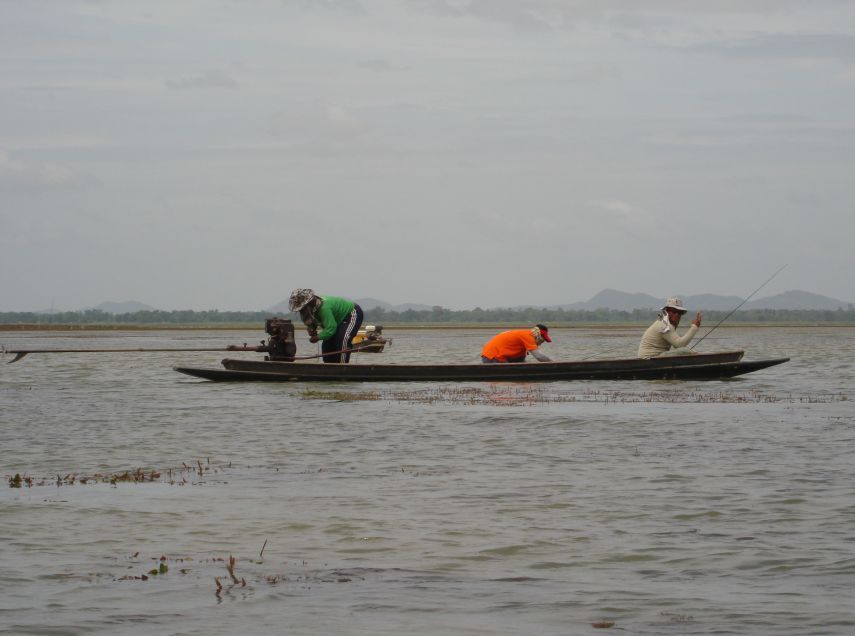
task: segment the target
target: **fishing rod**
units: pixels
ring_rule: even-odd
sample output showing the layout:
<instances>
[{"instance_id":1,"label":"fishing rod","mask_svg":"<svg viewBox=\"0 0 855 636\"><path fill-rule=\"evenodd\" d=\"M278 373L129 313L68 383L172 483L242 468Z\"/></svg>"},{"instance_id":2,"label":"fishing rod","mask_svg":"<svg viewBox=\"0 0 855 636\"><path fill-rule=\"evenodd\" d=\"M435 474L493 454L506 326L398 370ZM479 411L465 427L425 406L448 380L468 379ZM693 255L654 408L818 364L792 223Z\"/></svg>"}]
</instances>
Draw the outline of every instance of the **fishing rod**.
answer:
<instances>
[{"instance_id":1,"label":"fishing rod","mask_svg":"<svg viewBox=\"0 0 855 636\"><path fill-rule=\"evenodd\" d=\"M18 361L29 354L44 353L109 353L118 352L122 353L135 352L210 352L214 351L235 352L268 352L269 348L265 345L251 346L245 345L230 345L226 347L210 348L115 348L93 349L12 349L0 348L0 354L14 354L14 358L6 364L10 364ZM292 358L296 360L311 359L331 355L356 352L369 348L368 346L358 347L309 356L300 356Z\"/></svg>"},{"instance_id":2,"label":"fishing rod","mask_svg":"<svg viewBox=\"0 0 855 636\"><path fill-rule=\"evenodd\" d=\"M777 276L782 271L788 266L784 264L771 276L761 285L723 318L702 337L689 348L694 349L708 336L724 322L757 293Z\"/></svg>"},{"instance_id":3,"label":"fishing rod","mask_svg":"<svg viewBox=\"0 0 855 636\"><path fill-rule=\"evenodd\" d=\"M0 353L4 354L13 354L16 356L6 364L10 364L18 361L28 354L43 353L96 353L129 352L183 352L240 351L263 352L269 351L265 345L253 346L249 346L245 345L230 345L226 347L210 348L115 348L93 349L7 349L4 347L0 348Z\"/></svg>"}]
</instances>

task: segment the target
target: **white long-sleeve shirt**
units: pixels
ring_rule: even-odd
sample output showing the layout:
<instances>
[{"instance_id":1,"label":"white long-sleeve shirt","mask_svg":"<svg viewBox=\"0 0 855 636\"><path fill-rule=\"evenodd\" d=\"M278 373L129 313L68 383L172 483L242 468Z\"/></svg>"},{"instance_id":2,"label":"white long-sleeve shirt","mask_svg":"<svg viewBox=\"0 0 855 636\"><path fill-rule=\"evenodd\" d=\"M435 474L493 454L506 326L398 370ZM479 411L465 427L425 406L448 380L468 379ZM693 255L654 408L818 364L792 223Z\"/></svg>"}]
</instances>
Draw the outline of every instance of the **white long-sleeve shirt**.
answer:
<instances>
[{"instance_id":1,"label":"white long-sleeve shirt","mask_svg":"<svg viewBox=\"0 0 855 636\"><path fill-rule=\"evenodd\" d=\"M682 337L678 336L675 328L671 325L666 316L657 318L657 319L645 332L640 343L638 353L638 358L651 358L666 352L673 348L685 347L690 343L699 328L693 323Z\"/></svg>"}]
</instances>

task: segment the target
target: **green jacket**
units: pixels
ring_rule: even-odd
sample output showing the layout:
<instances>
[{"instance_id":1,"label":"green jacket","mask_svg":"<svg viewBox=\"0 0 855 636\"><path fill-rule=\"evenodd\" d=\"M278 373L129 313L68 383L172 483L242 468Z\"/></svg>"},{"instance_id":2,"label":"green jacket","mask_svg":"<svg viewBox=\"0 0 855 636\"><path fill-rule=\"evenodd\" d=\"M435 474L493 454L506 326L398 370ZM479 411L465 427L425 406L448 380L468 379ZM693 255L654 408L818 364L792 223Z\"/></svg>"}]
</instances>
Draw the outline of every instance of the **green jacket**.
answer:
<instances>
[{"instance_id":1,"label":"green jacket","mask_svg":"<svg viewBox=\"0 0 855 636\"><path fill-rule=\"evenodd\" d=\"M322 296L322 303L316 314L316 318L320 324L320 328L318 332L318 338L321 340L328 340L334 335L340 323L352 312L356 305L353 301L344 298L332 296Z\"/></svg>"}]
</instances>

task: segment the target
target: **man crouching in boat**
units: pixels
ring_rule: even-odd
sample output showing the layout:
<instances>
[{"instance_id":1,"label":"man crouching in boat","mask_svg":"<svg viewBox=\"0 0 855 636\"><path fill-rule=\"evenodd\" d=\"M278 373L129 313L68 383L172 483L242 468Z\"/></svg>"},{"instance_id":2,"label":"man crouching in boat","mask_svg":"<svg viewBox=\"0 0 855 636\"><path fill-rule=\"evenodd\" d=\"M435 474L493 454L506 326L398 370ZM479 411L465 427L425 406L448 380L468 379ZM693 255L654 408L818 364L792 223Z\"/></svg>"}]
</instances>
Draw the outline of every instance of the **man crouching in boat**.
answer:
<instances>
[{"instance_id":1,"label":"man crouching in boat","mask_svg":"<svg viewBox=\"0 0 855 636\"><path fill-rule=\"evenodd\" d=\"M546 326L539 324L531 329L522 329L506 331L497 335L487 342L482 351L482 363L504 363L525 362L526 354L529 353L540 362L550 362L550 358L537 349L544 342L552 342Z\"/></svg>"},{"instance_id":2,"label":"man crouching in boat","mask_svg":"<svg viewBox=\"0 0 855 636\"><path fill-rule=\"evenodd\" d=\"M323 362L328 363L348 363L353 340L363 320L363 311L360 306L351 300L334 296L317 296L312 289L295 289L289 299L289 309L293 312L299 312L303 323L307 326L311 343L322 342Z\"/></svg>"},{"instance_id":3,"label":"man crouching in boat","mask_svg":"<svg viewBox=\"0 0 855 636\"><path fill-rule=\"evenodd\" d=\"M679 298L668 298L665 305L659 313L657 320L644 332L638 351L638 358L649 358L666 355L690 355L696 353L687 347L701 326L702 314L698 312L694 320L685 334L681 338L677 335L676 330L683 314L687 312Z\"/></svg>"}]
</instances>

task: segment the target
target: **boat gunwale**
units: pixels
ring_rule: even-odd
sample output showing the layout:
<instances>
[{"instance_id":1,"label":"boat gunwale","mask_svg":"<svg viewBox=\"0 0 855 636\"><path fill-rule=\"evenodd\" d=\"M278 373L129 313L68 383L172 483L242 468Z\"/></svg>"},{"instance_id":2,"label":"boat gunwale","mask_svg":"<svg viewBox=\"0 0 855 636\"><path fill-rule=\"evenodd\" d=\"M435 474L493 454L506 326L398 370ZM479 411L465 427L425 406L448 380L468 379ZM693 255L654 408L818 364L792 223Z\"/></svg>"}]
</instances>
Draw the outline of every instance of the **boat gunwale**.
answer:
<instances>
[{"instance_id":1,"label":"boat gunwale","mask_svg":"<svg viewBox=\"0 0 855 636\"><path fill-rule=\"evenodd\" d=\"M535 375L515 375L470 377L388 376L341 375L337 376L230 369L198 369L183 367L174 367L175 371L196 377L217 381L255 380L259 381L330 382L348 382L441 381L448 382L557 381L638 380L723 380L787 362L790 358L774 358L754 361L736 361L691 365L648 367L633 369L626 368L609 372L606 368L588 375L582 370L566 375L543 373ZM357 365L367 369L372 365ZM542 365L529 365L536 368Z\"/></svg>"},{"instance_id":2,"label":"boat gunwale","mask_svg":"<svg viewBox=\"0 0 855 636\"><path fill-rule=\"evenodd\" d=\"M535 367L547 371L574 368L605 366L615 363L621 363L623 367L646 367L697 366L704 363L698 360L714 360L723 362L739 362L744 356L744 349L718 352L644 358L601 358L586 360L556 360L545 362L487 363L480 362L466 363L403 364L389 363L346 364L296 361L292 362L282 361L252 360L233 358L225 358L221 362L225 368L232 370L249 370L250 366L267 367L266 373L287 373L292 370L323 369L330 369L329 373L355 374L366 368L386 370L445 370L452 371L496 369L499 374L510 373L512 371L499 371L499 369L518 370L523 367L532 369L532 373L536 375Z\"/></svg>"}]
</instances>

